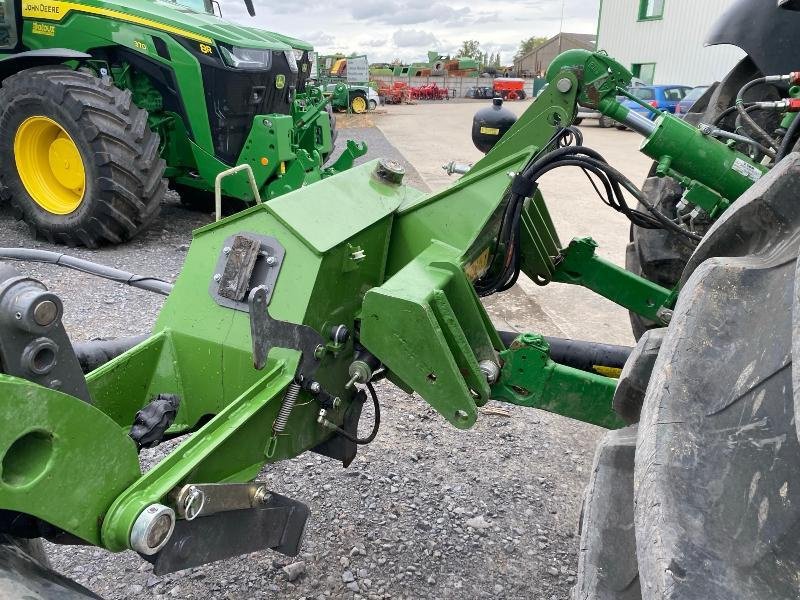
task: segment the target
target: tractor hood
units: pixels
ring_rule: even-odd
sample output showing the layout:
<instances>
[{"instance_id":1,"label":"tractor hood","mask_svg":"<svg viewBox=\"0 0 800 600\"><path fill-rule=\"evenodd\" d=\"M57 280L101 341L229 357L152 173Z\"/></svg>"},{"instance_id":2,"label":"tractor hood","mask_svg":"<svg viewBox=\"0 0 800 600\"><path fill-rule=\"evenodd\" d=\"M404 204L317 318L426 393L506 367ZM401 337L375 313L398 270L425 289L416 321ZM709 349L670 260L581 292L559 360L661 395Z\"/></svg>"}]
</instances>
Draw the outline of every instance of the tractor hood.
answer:
<instances>
[{"instance_id":1,"label":"tractor hood","mask_svg":"<svg viewBox=\"0 0 800 600\"><path fill-rule=\"evenodd\" d=\"M218 17L170 2L155 0L133 0L126 2L98 2L104 9L117 11L187 31L235 46L258 48L276 50L289 50L293 48L308 49L309 45L296 40L299 46L288 42L291 38L255 28L241 26ZM87 7L95 3L86 2Z\"/></svg>"}]
</instances>

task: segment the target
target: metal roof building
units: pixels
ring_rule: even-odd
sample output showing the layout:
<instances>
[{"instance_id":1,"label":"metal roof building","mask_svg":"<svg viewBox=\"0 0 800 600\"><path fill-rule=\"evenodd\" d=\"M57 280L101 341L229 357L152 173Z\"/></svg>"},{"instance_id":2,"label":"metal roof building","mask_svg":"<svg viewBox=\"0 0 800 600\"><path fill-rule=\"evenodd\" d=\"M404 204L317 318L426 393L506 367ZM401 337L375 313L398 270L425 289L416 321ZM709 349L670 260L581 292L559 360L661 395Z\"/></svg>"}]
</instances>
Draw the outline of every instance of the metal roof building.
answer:
<instances>
[{"instance_id":1,"label":"metal roof building","mask_svg":"<svg viewBox=\"0 0 800 600\"><path fill-rule=\"evenodd\" d=\"M704 40L711 25L734 0L600 0L597 46L632 70L634 75L648 83L698 85L709 84L720 79L744 56L744 52L733 46L704 47Z\"/></svg>"},{"instance_id":2,"label":"metal roof building","mask_svg":"<svg viewBox=\"0 0 800 600\"><path fill-rule=\"evenodd\" d=\"M567 50L581 48L594 51L595 45L595 35L591 34L569 33L564 32L556 35L520 57L514 59L514 70L515 75L526 77L542 77L553 59L562 52Z\"/></svg>"}]
</instances>

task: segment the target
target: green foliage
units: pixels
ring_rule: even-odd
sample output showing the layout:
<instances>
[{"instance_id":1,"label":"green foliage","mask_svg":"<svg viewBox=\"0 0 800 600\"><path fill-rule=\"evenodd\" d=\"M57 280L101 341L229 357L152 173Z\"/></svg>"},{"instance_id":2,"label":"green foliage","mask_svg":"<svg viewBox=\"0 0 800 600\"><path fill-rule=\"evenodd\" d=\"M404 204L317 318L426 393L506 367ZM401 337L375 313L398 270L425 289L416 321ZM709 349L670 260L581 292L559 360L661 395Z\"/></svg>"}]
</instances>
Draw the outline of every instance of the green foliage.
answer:
<instances>
[{"instance_id":1,"label":"green foliage","mask_svg":"<svg viewBox=\"0 0 800 600\"><path fill-rule=\"evenodd\" d=\"M541 45L550 38L545 37L535 36L531 36L531 37L521 41L520 46L515 56L515 59L520 57L526 54L535 48Z\"/></svg>"},{"instance_id":2,"label":"green foliage","mask_svg":"<svg viewBox=\"0 0 800 600\"><path fill-rule=\"evenodd\" d=\"M480 42L476 40L464 40L458 53L459 56L473 58L480 62L482 61L483 54L480 48Z\"/></svg>"}]
</instances>

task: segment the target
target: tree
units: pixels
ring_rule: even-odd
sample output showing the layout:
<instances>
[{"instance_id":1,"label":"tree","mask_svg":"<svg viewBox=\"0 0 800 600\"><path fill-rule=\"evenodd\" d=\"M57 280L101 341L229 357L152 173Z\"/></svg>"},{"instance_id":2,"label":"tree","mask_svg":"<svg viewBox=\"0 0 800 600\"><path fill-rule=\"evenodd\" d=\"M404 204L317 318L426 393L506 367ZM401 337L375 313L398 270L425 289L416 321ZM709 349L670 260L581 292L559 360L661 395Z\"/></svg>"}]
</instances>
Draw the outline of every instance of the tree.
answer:
<instances>
[{"instance_id":1,"label":"tree","mask_svg":"<svg viewBox=\"0 0 800 600\"><path fill-rule=\"evenodd\" d=\"M482 55L480 48L480 42L476 40L466 40L462 42L462 45L459 51L459 56L464 57L468 57L473 58L476 60L480 60Z\"/></svg>"},{"instance_id":2,"label":"tree","mask_svg":"<svg viewBox=\"0 0 800 600\"><path fill-rule=\"evenodd\" d=\"M514 58L519 58L545 42L549 39L545 37L534 36L520 41L520 46Z\"/></svg>"}]
</instances>

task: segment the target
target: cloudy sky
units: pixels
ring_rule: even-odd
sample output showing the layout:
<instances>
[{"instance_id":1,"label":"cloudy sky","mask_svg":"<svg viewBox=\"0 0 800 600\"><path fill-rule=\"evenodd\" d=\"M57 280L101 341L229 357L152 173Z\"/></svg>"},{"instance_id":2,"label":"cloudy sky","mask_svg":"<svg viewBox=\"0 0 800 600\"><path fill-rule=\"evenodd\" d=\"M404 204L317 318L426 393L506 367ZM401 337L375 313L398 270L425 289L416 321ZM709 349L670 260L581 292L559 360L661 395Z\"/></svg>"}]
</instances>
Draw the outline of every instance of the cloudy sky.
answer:
<instances>
[{"instance_id":1,"label":"cloudy sky","mask_svg":"<svg viewBox=\"0 0 800 600\"><path fill-rule=\"evenodd\" d=\"M313 43L317 50L325 54L339 51L348 54L352 52L366 53L371 62L389 62L396 58L406 62L424 60L427 50L437 50L443 54L454 54L463 40L474 39L479 41L483 50L490 53L500 52L504 64L510 64L521 40L534 35L551 37L560 31L562 0L476 0L449 2L434 0L324 0L303 5L307 8L297 13L298 3L255 0L256 18L251 18L246 14L242 0L221 0L223 14L227 19L297 37ZM599 0L563 0L564 16L564 32L596 33Z\"/></svg>"}]
</instances>

